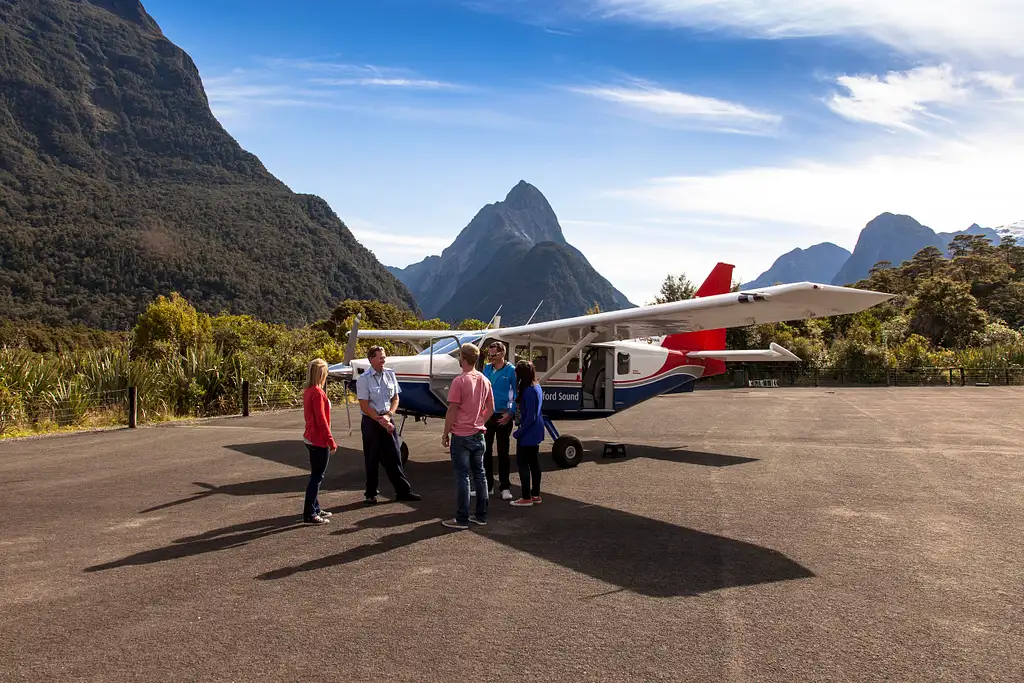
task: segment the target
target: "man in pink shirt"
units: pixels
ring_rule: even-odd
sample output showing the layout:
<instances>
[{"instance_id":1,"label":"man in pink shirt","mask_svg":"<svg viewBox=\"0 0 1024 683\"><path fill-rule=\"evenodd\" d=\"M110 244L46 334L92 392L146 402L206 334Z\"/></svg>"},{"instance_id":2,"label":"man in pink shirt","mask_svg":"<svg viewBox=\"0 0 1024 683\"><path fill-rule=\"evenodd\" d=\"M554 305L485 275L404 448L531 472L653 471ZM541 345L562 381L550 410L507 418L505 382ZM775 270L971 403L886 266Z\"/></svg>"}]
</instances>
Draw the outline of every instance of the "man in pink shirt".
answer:
<instances>
[{"instance_id":1,"label":"man in pink shirt","mask_svg":"<svg viewBox=\"0 0 1024 683\"><path fill-rule=\"evenodd\" d=\"M441 522L447 527L467 530L470 521L481 526L487 524L488 499L483 460L485 449L485 426L494 409L493 395L490 381L475 369L479 354L479 347L468 343L461 346L460 353L461 374L452 381L448 397L448 407L442 441L444 447L449 448L457 481L457 511L454 519ZM471 471L478 492L484 493L476 496L476 514L469 517L469 478Z\"/></svg>"}]
</instances>

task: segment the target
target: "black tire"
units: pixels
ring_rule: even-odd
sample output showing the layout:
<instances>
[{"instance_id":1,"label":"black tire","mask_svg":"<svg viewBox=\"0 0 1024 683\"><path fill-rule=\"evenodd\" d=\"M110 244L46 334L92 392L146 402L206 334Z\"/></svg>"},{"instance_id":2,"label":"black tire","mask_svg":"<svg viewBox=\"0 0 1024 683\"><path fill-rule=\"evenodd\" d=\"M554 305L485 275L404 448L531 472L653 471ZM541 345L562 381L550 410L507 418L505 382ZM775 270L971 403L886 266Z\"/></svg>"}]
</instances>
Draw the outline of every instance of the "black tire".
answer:
<instances>
[{"instance_id":1,"label":"black tire","mask_svg":"<svg viewBox=\"0 0 1024 683\"><path fill-rule=\"evenodd\" d=\"M401 460L403 467L404 467L408 460L409 456L409 449L407 444L403 440L400 447Z\"/></svg>"},{"instance_id":2,"label":"black tire","mask_svg":"<svg viewBox=\"0 0 1024 683\"><path fill-rule=\"evenodd\" d=\"M582 460L584 452L582 442L574 436L562 435L557 438L554 443L552 453L553 459L558 466L564 468L569 468L576 467Z\"/></svg>"}]
</instances>

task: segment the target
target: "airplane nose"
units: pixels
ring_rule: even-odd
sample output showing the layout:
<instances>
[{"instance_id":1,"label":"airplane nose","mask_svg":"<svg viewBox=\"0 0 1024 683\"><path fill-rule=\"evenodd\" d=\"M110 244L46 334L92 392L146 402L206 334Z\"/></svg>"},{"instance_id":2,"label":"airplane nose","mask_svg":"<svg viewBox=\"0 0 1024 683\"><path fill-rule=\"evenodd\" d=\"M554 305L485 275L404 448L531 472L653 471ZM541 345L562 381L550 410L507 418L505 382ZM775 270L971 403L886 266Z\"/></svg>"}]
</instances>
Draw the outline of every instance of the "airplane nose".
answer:
<instances>
[{"instance_id":1,"label":"airplane nose","mask_svg":"<svg viewBox=\"0 0 1024 683\"><path fill-rule=\"evenodd\" d=\"M838 313L850 313L859 312L885 302L897 296L893 294L849 287L829 286L829 293L834 295L833 300Z\"/></svg>"}]
</instances>

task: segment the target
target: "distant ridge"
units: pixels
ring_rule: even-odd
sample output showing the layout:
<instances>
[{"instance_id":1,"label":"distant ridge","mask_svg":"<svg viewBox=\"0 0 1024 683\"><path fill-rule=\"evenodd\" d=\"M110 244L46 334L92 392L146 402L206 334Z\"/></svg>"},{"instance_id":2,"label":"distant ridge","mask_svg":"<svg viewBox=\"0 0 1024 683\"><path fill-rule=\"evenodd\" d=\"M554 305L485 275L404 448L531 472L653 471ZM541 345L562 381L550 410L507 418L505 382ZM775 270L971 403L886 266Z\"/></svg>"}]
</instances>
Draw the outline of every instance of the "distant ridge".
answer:
<instances>
[{"instance_id":1,"label":"distant ridge","mask_svg":"<svg viewBox=\"0 0 1024 683\"><path fill-rule=\"evenodd\" d=\"M814 282L830 282L850 256L851 252L830 242L826 242L814 245L806 249L797 248L779 257L770 268L753 281L742 284L742 288L765 287L778 283L782 284L807 281Z\"/></svg>"},{"instance_id":2,"label":"distant ridge","mask_svg":"<svg viewBox=\"0 0 1024 683\"><path fill-rule=\"evenodd\" d=\"M804 281L849 285L867 277L871 268L877 263L885 261L898 265L927 246L934 246L945 253L951 241L958 235L984 235L997 245L1004 235L1024 241L1024 222L996 228L987 228L974 224L964 230L938 233L908 216L885 212L868 222L862 230L852 253L832 243L826 242L805 249L797 248L777 258L770 268L755 279L740 286L747 288Z\"/></svg>"}]
</instances>

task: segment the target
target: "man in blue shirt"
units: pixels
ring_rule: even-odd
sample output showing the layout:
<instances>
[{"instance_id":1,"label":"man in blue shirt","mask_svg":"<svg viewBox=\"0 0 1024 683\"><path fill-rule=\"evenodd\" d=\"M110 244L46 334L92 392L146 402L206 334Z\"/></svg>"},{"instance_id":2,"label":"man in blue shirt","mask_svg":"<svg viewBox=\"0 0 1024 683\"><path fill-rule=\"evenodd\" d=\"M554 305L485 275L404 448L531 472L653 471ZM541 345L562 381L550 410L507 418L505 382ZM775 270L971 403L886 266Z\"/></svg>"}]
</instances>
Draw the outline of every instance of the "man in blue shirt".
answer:
<instances>
[{"instance_id":1,"label":"man in blue shirt","mask_svg":"<svg viewBox=\"0 0 1024 683\"><path fill-rule=\"evenodd\" d=\"M483 374L491 382L494 399L494 413L486 424L486 448L484 459L486 480L490 489L488 493L497 493L500 489L503 500L512 500L510 476L509 446L511 433L514 427L514 418L516 407L516 379L514 367L505 361L505 347L501 342L495 341L488 346L487 352L488 362L484 367ZM497 436L499 479L498 487L494 486L492 451L495 438Z\"/></svg>"},{"instance_id":2,"label":"man in blue shirt","mask_svg":"<svg viewBox=\"0 0 1024 683\"><path fill-rule=\"evenodd\" d=\"M373 346L368 352L370 367L356 378L356 392L362 414L361 428L366 475L365 504L370 505L377 504L379 466L383 467L396 492L396 501L416 501L422 498L413 491L402 466L399 439L393 417L398 409L400 388L394 371L385 367L386 353L381 346Z\"/></svg>"}]
</instances>

